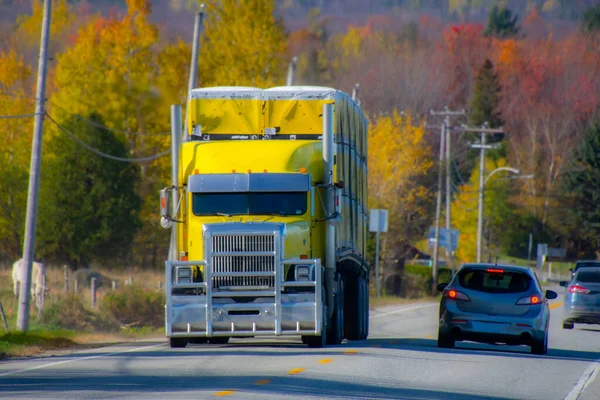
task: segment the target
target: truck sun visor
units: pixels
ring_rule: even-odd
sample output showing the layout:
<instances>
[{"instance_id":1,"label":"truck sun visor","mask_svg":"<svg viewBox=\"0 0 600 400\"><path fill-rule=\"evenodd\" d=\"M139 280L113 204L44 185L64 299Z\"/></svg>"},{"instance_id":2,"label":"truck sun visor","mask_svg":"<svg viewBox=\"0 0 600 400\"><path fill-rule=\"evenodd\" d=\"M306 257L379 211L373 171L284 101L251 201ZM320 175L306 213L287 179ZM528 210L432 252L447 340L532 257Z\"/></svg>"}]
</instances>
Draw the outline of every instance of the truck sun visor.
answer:
<instances>
[{"instance_id":1,"label":"truck sun visor","mask_svg":"<svg viewBox=\"0 0 600 400\"><path fill-rule=\"evenodd\" d=\"M305 174L285 173L258 173L256 174L198 174L189 176L188 187L189 191L193 193L212 193L235 192L305 192L309 191L309 175Z\"/></svg>"}]
</instances>

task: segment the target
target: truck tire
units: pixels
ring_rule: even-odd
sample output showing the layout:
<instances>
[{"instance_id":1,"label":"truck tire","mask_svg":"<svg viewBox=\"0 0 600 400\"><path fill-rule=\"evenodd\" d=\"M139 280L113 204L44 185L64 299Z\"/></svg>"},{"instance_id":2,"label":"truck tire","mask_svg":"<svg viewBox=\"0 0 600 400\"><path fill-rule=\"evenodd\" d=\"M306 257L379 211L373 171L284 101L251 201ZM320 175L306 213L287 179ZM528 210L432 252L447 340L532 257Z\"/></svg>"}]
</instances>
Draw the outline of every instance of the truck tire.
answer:
<instances>
[{"instance_id":1,"label":"truck tire","mask_svg":"<svg viewBox=\"0 0 600 400\"><path fill-rule=\"evenodd\" d=\"M362 301L361 303L363 306L361 313L363 323L361 331L359 337L361 341L367 339L369 331L369 291L368 282L365 277L359 277L359 285L361 289L362 297Z\"/></svg>"},{"instance_id":2,"label":"truck tire","mask_svg":"<svg viewBox=\"0 0 600 400\"><path fill-rule=\"evenodd\" d=\"M227 344L229 341L230 337L212 337L208 339L208 343L211 344Z\"/></svg>"},{"instance_id":3,"label":"truck tire","mask_svg":"<svg viewBox=\"0 0 600 400\"><path fill-rule=\"evenodd\" d=\"M169 339L170 347L173 348L184 348L187 346L188 342L189 341L185 338L171 338Z\"/></svg>"},{"instance_id":4,"label":"truck tire","mask_svg":"<svg viewBox=\"0 0 600 400\"><path fill-rule=\"evenodd\" d=\"M334 298L335 309L332 318L332 323L330 326L327 336L327 344L334 345L341 344L344 339L345 318L344 307L344 292L345 288L343 279L341 275L337 273L336 286L336 294Z\"/></svg>"},{"instance_id":5,"label":"truck tire","mask_svg":"<svg viewBox=\"0 0 600 400\"><path fill-rule=\"evenodd\" d=\"M353 277L354 282L348 283L345 295L346 295L346 316L345 335L348 340L362 340L365 334L365 297L364 290L361 290L361 277Z\"/></svg>"}]
</instances>

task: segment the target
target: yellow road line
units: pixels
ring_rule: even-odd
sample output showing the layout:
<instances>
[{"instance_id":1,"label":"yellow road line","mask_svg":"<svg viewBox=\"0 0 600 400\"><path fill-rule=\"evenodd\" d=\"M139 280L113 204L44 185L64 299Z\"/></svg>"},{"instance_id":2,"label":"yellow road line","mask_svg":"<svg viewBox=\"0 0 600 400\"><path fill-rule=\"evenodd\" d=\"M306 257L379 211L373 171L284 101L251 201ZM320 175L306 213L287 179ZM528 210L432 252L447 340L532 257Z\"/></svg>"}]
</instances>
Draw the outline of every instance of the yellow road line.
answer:
<instances>
[{"instance_id":1,"label":"yellow road line","mask_svg":"<svg viewBox=\"0 0 600 400\"><path fill-rule=\"evenodd\" d=\"M557 302L555 303L550 305L549 307L550 309L554 309L559 307L563 305L563 302Z\"/></svg>"},{"instance_id":2,"label":"yellow road line","mask_svg":"<svg viewBox=\"0 0 600 400\"><path fill-rule=\"evenodd\" d=\"M233 394L236 392L233 390L224 390L226 391L222 391L215 393L215 396L219 397L228 396Z\"/></svg>"},{"instance_id":3,"label":"yellow road line","mask_svg":"<svg viewBox=\"0 0 600 400\"><path fill-rule=\"evenodd\" d=\"M349 355L358 353L358 351L356 350L346 350L348 351L344 351L344 355L345 354Z\"/></svg>"},{"instance_id":4,"label":"yellow road line","mask_svg":"<svg viewBox=\"0 0 600 400\"><path fill-rule=\"evenodd\" d=\"M303 368L295 368L293 369L289 371L288 370L288 374L293 375L298 374L306 370Z\"/></svg>"},{"instance_id":5,"label":"yellow road line","mask_svg":"<svg viewBox=\"0 0 600 400\"><path fill-rule=\"evenodd\" d=\"M333 360L329 358L325 358L327 359L323 359L318 362L320 364L327 364L332 362Z\"/></svg>"},{"instance_id":6,"label":"yellow road line","mask_svg":"<svg viewBox=\"0 0 600 400\"><path fill-rule=\"evenodd\" d=\"M271 382L271 380L265 379L264 380L260 380L254 383L257 385L263 385L267 384Z\"/></svg>"}]
</instances>

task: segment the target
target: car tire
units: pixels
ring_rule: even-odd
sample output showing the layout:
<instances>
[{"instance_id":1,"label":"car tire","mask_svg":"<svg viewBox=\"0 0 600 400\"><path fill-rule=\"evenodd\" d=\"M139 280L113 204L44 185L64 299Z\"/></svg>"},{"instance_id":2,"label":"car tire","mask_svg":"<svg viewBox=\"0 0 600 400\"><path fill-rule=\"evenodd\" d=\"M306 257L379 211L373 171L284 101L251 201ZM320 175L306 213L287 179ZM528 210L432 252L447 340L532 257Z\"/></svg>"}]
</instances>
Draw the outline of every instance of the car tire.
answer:
<instances>
[{"instance_id":1,"label":"car tire","mask_svg":"<svg viewBox=\"0 0 600 400\"><path fill-rule=\"evenodd\" d=\"M534 340L531 345L531 352L532 354L541 355L546 355L547 353L548 336L547 332L543 340L541 341Z\"/></svg>"},{"instance_id":2,"label":"car tire","mask_svg":"<svg viewBox=\"0 0 600 400\"><path fill-rule=\"evenodd\" d=\"M563 329L568 329L570 330L574 328L574 323L572 322L563 321Z\"/></svg>"},{"instance_id":3,"label":"car tire","mask_svg":"<svg viewBox=\"0 0 600 400\"><path fill-rule=\"evenodd\" d=\"M184 348L187 346L188 342L188 340L184 338L171 338L169 339L170 347L173 348Z\"/></svg>"},{"instance_id":4,"label":"car tire","mask_svg":"<svg viewBox=\"0 0 600 400\"><path fill-rule=\"evenodd\" d=\"M439 330L438 333L437 346L440 348L454 348L455 346L455 339L450 335L452 334L442 334Z\"/></svg>"}]
</instances>

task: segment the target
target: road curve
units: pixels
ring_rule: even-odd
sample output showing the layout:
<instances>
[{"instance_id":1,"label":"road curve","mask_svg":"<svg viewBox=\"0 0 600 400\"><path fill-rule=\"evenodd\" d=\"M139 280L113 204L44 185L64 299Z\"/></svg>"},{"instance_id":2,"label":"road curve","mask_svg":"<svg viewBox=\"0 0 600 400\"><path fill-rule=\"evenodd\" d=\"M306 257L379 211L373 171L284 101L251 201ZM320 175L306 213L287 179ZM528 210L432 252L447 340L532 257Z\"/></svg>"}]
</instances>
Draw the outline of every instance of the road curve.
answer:
<instances>
[{"instance_id":1,"label":"road curve","mask_svg":"<svg viewBox=\"0 0 600 400\"><path fill-rule=\"evenodd\" d=\"M600 400L600 327L579 325L572 331L562 329L562 309L559 300L555 300L551 314L550 348L547 356L530 355L528 347L508 346L501 347L472 343L457 343L456 349L438 349L436 345L438 304L428 303L403 306L393 306L371 311L370 339L322 349L307 349L299 340L233 340L228 346L190 345L184 349L170 349L165 340L130 343L55 357L14 359L0 363L0 398L39 399L189 399L210 399L220 397L231 399L457 399L493 400L502 399L541 399Z\"/></svg>"}]
</instances>

